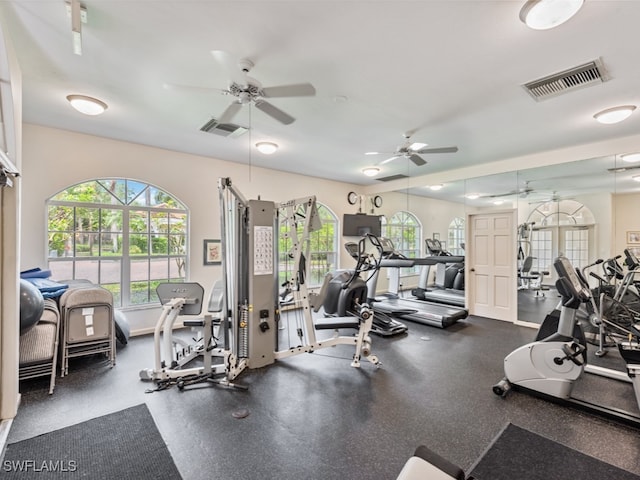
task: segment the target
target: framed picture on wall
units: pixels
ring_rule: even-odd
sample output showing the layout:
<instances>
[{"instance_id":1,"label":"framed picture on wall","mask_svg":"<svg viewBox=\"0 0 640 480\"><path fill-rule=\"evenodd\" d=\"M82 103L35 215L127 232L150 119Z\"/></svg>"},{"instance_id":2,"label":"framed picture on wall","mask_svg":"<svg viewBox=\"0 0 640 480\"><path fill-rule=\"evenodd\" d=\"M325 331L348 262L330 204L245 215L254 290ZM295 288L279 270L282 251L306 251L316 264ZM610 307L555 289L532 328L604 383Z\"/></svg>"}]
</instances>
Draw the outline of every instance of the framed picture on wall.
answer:
<instances>
[{"instance_id":1,"label":"framed picture on wall","mask_svg":"<svg viewBox=\"0 0 640 480\"><path fill-rule=\"evenodd\" d=\"M439 240L440 238L440 234L438 233L433 233L432 239L433 238L435 240Z\"/></svg>"},{"instance_id":2,"label":"framed picture on wall","mask_svg":"<svg viewBox=\"0 0 640 480\"><path fill-rule=\"evenodd\" d=\"M205 239L203 248L204 256L204 265L213 265L221 263L221 241L216 239Z\"/></svg>"},{"instance_id":3,"label":"framed picture on wall","mask_svg":"<svg viewBox=\"0 0 640 480\"><path fill-rule=\"evenodd\" d=\"M640 231L627 231L627 243L630 244L640 244Z\"/></svg>"}]
</instances>

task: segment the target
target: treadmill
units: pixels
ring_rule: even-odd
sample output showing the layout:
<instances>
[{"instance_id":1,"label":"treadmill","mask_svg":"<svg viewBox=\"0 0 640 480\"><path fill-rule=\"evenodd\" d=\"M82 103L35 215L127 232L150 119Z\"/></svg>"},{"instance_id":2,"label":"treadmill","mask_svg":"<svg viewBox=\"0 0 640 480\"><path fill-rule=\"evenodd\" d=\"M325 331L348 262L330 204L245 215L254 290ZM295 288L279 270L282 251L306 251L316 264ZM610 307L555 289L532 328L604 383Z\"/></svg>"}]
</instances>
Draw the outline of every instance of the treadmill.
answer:
<instances>
[{"instance_id":1,"label":"treadmill","mask_svg":"<svg viewBox=\"0 0 640 480\"><path fill-rule=\"evenodd\" d=\"M444 261L451 262L454 257L429 257L421 259L413 259L407 258L395 251L393 244L390 239L381 237L379 240L383 249L383 258L380 262L380 267L387 267L392 269L392 276L390 280L391 291L381 296L377 296L367 299L374 311L374 312L400 319L442 328L448 327L468 316L468 310L462 306L449 305L421 300L413 298L401 298L398 293L399 277L399 269L405 267L411 267L417 264L424 265L435 265ZM375 295L379 270L370 277L367 290ZM460 257L463 261L465 257Z\"/></svg>"}]
</instances>

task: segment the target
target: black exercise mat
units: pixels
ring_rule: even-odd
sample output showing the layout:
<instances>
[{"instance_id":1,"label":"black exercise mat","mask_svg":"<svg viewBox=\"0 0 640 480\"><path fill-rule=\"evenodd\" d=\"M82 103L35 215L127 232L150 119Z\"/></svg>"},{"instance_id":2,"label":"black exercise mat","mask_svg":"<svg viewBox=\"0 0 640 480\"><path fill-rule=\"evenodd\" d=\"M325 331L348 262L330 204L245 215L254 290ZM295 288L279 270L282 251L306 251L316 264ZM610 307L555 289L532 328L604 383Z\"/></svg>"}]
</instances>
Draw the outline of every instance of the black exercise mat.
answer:
<instances>
[{"instance_id":1,"label":"black exercise mat","mask_svg":"<svg viewBox=\"0 0 640 480\"><path fill-rule=\"evenodd\" d=\"M158 479L175 480L181 477L146 405L142 404L124 410L89 420L88 421L7 445L6 453L2 463L0 477L22 479L30 478L71 480L76 478L113 480L118 479Z\"/></svg>"},{"instance_id":2,"label":"black exercise mat","mask_svg":"<svg viewBox=\"0 0 640 480\"><path fill-rule=\"evenodd\" d=\"M604 480L639 480L640 476L631 473L532 432L512 424L508 424L472 468L469 474L476 480L553 480L557 479Z\"/></svg>"}]
</instances>

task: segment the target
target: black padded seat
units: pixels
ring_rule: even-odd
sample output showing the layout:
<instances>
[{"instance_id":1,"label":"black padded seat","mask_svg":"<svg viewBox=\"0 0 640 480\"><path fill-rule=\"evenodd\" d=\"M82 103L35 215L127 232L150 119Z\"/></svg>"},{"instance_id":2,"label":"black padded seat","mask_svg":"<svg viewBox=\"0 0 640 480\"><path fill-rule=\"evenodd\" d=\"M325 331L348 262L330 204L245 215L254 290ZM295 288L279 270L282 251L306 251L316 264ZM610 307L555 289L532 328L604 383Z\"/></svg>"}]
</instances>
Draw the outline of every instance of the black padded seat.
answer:
<instances>
[{"instance_id":1,"label":"black padded seat","mask_svg":"<svg viewBox=\"0 0 640 480\"><path fill-rule=\"evenodd\" d=\"M345 329L349 328L358 329L360 322L358 317L330 317L317 319L314 322L316 330L326 330Z\"/></svg>"}]
</instances>

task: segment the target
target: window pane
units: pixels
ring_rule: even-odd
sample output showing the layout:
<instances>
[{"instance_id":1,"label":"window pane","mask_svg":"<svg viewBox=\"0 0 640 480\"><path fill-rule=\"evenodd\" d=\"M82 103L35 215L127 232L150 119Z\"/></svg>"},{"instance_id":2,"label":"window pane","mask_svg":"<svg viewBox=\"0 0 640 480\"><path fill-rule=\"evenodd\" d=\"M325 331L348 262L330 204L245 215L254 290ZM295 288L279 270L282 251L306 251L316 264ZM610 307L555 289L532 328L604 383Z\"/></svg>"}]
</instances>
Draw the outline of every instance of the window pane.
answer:
<instances>
[{"instance_id":1,"label":"window pane","mask_svg":"<svg viewBox=\"0 0 640 480\"><path fill-rule=\"evenodd\" d=\"M126 180L127 192L127 204L147 206L146 195L145 196L147 186L143 183L130 180Z\"/></svg>"},{"instance_id":2,"label":"window pane","mask_svg":"<svg viewBox=\"0 0 640 480\"><path fill-rule=\"evenodd\" d=\"M48 257L69 257L73 255L73 234L70 232L59 232L55 233L49 232L48 251Z\"/></svg>"},{"instance_id":3,"label":"window pane","mask_svg":"<svg viewBox=\"0 0 640 480\"><path fill-rule=\"evenodd\" d=\"M104 232L122 232L123 220L123 211L118 209L108 209L102 208L100 213L101 215L101 230Z\"/></svg>"},{"instance_id":4,"label":"window pane","mask_svg":"<svg viewBox=\"0 0 640 480\"><path fill-rule=\"evenodd\" d=\"M154 255L168 255L168 237L165 235L151 235L151 243L152 249L151 253Z\"/></svg>"},{"instance_id":5,"label":"window pane","mask_svg":"<svg viewBox=\"0 0 640 480\"><path fill-rule=\"evenodd\" d=\"M77 261L76 263L75 274L74 279L85 279L91 281L92 283L99 284L99 260L92 260L90 261Z\"/></svg>"},{"instance_id":6,"label":"window pane","mask_svg":"<svg viewBox=\"0 0 640 480\"><path fill-rule=\"evenodd\" d=\"M185 275L186 257L175 257L170 259L169 264L170 273L169 271L169 277L171 281L183 281L186 279Z\"/></svg>"},{"instance_id":7,"label":"window pane","mask_svg":"<svg viewBox=\"0 0 640 480\"><path fill-rule=\"evenodd\" d=\"M131 234L129 237L130 246L129 244L129 253L132 255L144 255L148 254L149 250L148 245L149 239L149 235Z\"/></svg>"},{"instance_id":8,"label":"window pane","mask_svg":"<svg viewBox=\"0 0 640 480\"><path fill-rule=\"evenodd\" d=\"M99 222L100 218L99 209L95 208L78 207L76 210L76 231L82 231L95 232L99 231Z\"/></svg>"},{"instance_id":9,"label":"window pane","mask_svg":"<svg viewBox=\"0 0 640 480\"><path fill-rule=\"evenodd\" d=\"M184 213L171 212L170 217L169 224L171 233L186 234L187 224L187 215Z\"/></svg>"},{"instance_id":10,"label":"window pane","mask_svg":"<svg viewBox=\"0 0 640 480\"><path fill-rule=\"evenodd\" d=\"M99 252L99 233L76 233L75 238L75 256L80 257L94 256L98 256Z\"/></svg>"},{"instance_id":11,"label":"window pane","mask_svg":"<svg viewBox=\"0 0 640 480\"><path fill-rule=\"evenodd\" d=\"M130 295L131 303L134 305L149 303L150 297L150 287L149 282L131 282L131 291Z\"/></svg>"},{"instance_id":12,"label":"window pane","mask_svg":"<svg viewBox=\"0 0 640 480\"><path fill-rule=\"evenodd\" d=\"M111 194L111 200L103 203L122 204L126 204L125 197L125 181L116 179L106 179L98 181L98 183Z\"/></svg>"},{"instance_id":13,"label":"window pane","mask_svg":"<svg viewBox=\"0 0 640 480\"><path fill-rule=\"evenodd\" d=\"M51 270L51 278L55 281L69 280L74 278L73 272L73 268L74 264L73 261L51 261L48 265L48 269Z\"/></svg>"},{"instance_id":14,"label":"window pane","mask_svg":"<svg viewBox=\"0 0 640 480\"><path fill-rule=\"evenodd\" d=\"M166 258L157 258L151 259L149 263L150 267L150 274L149 278L153 280L161 280L164 282L168 282L169 270L169 259L165 257Z\"/></svg>"},{"instance_id":15,"label":"window pane","mask_svg":"<svg viewBox=\"0 0 640 480\"><path fill-rule=\"evenodd\" d=\"M169 235L169 255L182 255L186 254L186 235Z\"/></svg>"},{"instance_id":16,"label":"window pane","mask_svg":"<svg viewBox=\"0 0 640 480\"><path fill-rule=\"evenodd\" d=\"M121 280L121 266L122 262L119 260L100 260L100 284L105 285L103 284L119 283Z\"/></svg>"},{"instance_id":17,"label":"window pane","mask_svg":"<svg viewBox=\"0 0 640 480\"><path fill-rule=\"evenodd\" d=\"M101 238L101 250L100 255L103 256L115 256L113 255L122 256L122 246L123 238L122 234L108 233L105 234L103 233L100 238Z\"/></svg>"},{"instance_id":18,"label":"window pane","mask_svg":"<svg viewBox=\"0 0 640 480\"><path fill-rule=\"evenodd\" d=\"M130 276L132 282L149 279L149 259L136 259L130 261L131 269Z\"/></svg>"},{"instance_id":19,"label":"window pane","mask_svg":"<svg viewBox=\"0 0 640 480\"><path fill-rule=\"evenodd\" d=\"M137 210L129 212L129 231L131 232L144 233L148 232L148 211L138 211Z\"/></svg>"}]
</instances>

